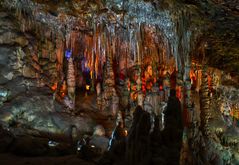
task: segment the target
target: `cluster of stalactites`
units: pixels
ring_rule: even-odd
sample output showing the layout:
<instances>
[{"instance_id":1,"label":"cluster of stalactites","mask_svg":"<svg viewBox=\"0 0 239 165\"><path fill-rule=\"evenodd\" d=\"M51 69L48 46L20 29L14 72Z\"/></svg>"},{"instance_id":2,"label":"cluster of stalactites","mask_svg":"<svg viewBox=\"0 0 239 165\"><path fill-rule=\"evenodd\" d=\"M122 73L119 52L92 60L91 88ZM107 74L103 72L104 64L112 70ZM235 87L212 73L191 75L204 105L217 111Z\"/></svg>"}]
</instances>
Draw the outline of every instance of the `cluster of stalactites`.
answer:
<instances>
[{"instance_id":1,"label":"cluster of stalactites","mask_svg":"<svg viewBox=\"0 0 239 165\"><path fill-rule=\"evenodd\" d=\"M189 16L186 10L180 10L179 12L180 16L170 20L170 16L166 11L162 13L158 11L157 17L167 18L165 22L159 20L155 22L154 20L151 25L146 22L138 20L129 25L127 21L128 16L125 16L126 20L121 24L118 23L114 24L109 23L104 25L104 21L92 23L93 35L83 34L81 32L72 30L75 27L69 27L74 24L65 25L66 28L64 32L60 32L53 27L55 26L49 26L52 33L66 40L66 48L71 50L76 55L83 54L86 58L88 67L98 75L102 67L99 61L105 62L105 56L111 53L116 61L122 61L122 58L126 59L125 65L129 67L136 64L141 65L143 60L145 64L152 61L160 63L166 63L170 56L173 55L176 60L176 67L182 70L183 65L189 65L189 55L191 44L191 33L189 29L189 23L185 18ZM38 19L41 15L47 19L49 18L49 24L51 24L53 18L49 17L46 12L45 15L38 11L33 11L33 9L25 10L26 8L18 7L27 2L16 3L20 5L15 5L16 13L21 20L21 28L23 32L27 31L33 28L39 33L43 33L38 29L44 22L40 24L34 19ZM144 15L145 13L150 21L152 15L147 15L147 12L153 10L152 6L149 4L145 4ZM29 15L27 19L21 15L27 14ZM79 37L83 38L79 43ZM136 5L142 5L140 1L140 3ZM80 46L81 50L77 50ZM129 7L132 7L130 2ZM62 24L67 23L63 21ZM132 14L130 11L129 16ZM175 27L173 21L175 21ZM85 46L81 46L82 43ZM44 18L41 19L43 22ZM59 23L60 17L58 21Z\"/></svg>"},{"instance_id":2,"label":"cluster of stalactites","mask_svg":"<svg viewBox=\"0 0 239 165\"><path fill-rule=\"evenodd\" d=\"M96 41L103 41L96 44L99 44L98 48L103 47L106 52L105 54L112 54L113 58L119 63L120 70L124 69L124 67L128 68L134 65L147 65L152 64L152 62L163 64L167 63L169 61L171 52L170 51L169 45L167 41L160 32L160 30L155 26L147 26L143 24L139 24L131 29L118 29L115 27L109 27L110 31L106 31L100 32L103 36L103 40L98 40L96 36ZM101 54L103 53L98 53Z\"/></svg>"},{"instance_id":3,"label":"cluster of stalactites","mask_svg":"<svg viewBox=\"0 0 239 165\"><path fill-rule=\"evenodd\" d=\"M183 70L185 65L190 67L189 60L190 62L189 56L191 41L191 33L188 29L188 21L186 21L187 13L182 11L180 18L184 19L175 19L176 24L175 29L171 29L171 33L167 33L167 28L163 29L164 22L159 22L158 24L150 25L140 22L134 23L123 27L116 24L93 23L93 30L92 34L81 32L76 28L67 26L67 28L64 35L56 29L52 28L49 30L43 25L44 23L39 24L33 19L40 15L39 13L26 18L24 10L15 10L21 23L21 31L26 32L33 29L38 37L39 43L36 47L36 51L39 52L37 56L51 56L52 53L56 55L58 72L63 72L63 63L66 49L72 53L73 64L80 61L75 60L79 57L84 59L84 67L94 73L95 79L99 76L103 76L103 70L107 57L111 57L113 67L119 68L120 71L125 71L129 68L135 65L150 65L155 66L168 64L172 55L176 60L176 67L181 70ZM170 21L166 24L173 28L175 27L170 22Z\"/></svg>"},{"instance_id":4,"label":"cluster of stalactites","mask_svg":"<svg viewBox=\"0 0 239 165\"><path fill-rule=\"evenodd\" d=\"M77 31L73 31L66 35L66 47L71 50L74 56L83 56L86 60L86 65L90 70L94 72L96 76L102 74L102 70L103 66L106 61L106 56L112 56L114 64L118 64L121 71L134 65L145 65L152 64L152 62L164 64L168 62L170 58L170 51L169 45L160 32L158 28L154 26L150 27L142 24L137 26L133 29L123 29L116 26L104 26L99 24L95 27L92 35L85 34Z\"/></svg>"}]
</instances>

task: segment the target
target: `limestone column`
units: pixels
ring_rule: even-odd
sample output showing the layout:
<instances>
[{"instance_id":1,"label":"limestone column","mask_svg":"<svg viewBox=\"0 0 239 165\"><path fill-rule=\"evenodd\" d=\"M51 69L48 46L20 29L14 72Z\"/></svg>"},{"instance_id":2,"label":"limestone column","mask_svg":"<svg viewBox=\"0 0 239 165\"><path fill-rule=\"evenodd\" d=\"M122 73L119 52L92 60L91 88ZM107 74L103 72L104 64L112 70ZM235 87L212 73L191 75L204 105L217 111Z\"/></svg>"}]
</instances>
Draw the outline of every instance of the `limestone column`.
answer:
<instances>
[{"instance_id":1,"label":"limestone column","mask_svg":"<svg viewBox=\"0 0 239 165\"><path fill-rule=\"evenodd\" d=\"M183 98L184 96L183 103L183 111L184 121L185 126L189 126L187 125L190 124L189 115L191 114L189 113L191 106L191 87L190 72L191 66L189 65L187 66L185 66L184 75L184 94Z\"/></svg>"},{"instance_id":2,"label":"limestone column","mask_svg":"<svg viewBox=\"0 0 239 165\"><path fill-rule=\"evenodd\" d=\"M208 122L211 117L210 109L209 106L210 100L208 95L209 93L208 83L208 79L207 70L205 66L202 71L202 82L200 96L201 111L200 115L201 123L201 127L205 135L209 135L208 126Z\"/></svg>"},{"instance_id":3,"label":"limestone column","mask_svg":"<svg viewBox=\"0 0 239 165\"><path fill-rule=\"evenodd\" d=\"M75 106L75 85L76 83L75 78L75 74L74 65L72 57L71 57L68 62L68 66L67 77L68 95L70 99L73 103L73 106Z\"/></svg>"}]
</instances>

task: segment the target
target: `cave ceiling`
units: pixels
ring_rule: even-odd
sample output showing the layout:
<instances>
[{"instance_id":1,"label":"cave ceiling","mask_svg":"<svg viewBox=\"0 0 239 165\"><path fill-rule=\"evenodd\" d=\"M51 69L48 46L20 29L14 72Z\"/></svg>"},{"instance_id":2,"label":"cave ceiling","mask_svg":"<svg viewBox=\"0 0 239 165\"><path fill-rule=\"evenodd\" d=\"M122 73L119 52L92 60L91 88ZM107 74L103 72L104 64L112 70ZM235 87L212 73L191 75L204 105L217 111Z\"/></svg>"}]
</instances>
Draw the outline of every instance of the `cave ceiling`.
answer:
<instances>
[{"instance_id":1,"label":"cave ceiling","mask_svg":"<svg viewBox=\"0 0 239 165\"><path fill-rule=\"evenodd\" d=\"M209 63L213 65L222 69L225 69L236 74L239 73L239 0L207 0L191 1L189 0L184 3L191 3L197 6L200 10L200 14L210 21L210 27L208 27L208 31L204 32L204 36L208 42L208 46L207 51L209 58ZM209 26L206 23L205 26Z\"/></svg>"},{"instance_id":2,"label":"cave ceiling","mask_svg":"<svg viewBox=\"0 0 239 165\"><path fill-rule=\"evenodd\" d=\"M190 32L191 40L190 45L191 49L185 49L182 53L190 52L191 56L198 53L200 45L204 45L206 49L205 52L209 65L222 69L239 76L239 0L154 0L136 1L130 0L126 1L118 0L39 0L15 0L11 2L5 0L0 3L5 8L9 8L16 11L19 10L23 10L26 15L34 20L42 23L64 34L71 29L78 30L91 35L94 28L94 23L102 23L115 25L124 28L122 29L132 28L138 24L156 25L161 30L172 45L176 42L181 42L182 40L184 31ZM187 43L183 43L182 47L188 47ZM181 22L182 27L178 25ZM179 39L175 40L176 36ZM187 36L188 32L184 35Z\"/></svg>"}]
</instances>

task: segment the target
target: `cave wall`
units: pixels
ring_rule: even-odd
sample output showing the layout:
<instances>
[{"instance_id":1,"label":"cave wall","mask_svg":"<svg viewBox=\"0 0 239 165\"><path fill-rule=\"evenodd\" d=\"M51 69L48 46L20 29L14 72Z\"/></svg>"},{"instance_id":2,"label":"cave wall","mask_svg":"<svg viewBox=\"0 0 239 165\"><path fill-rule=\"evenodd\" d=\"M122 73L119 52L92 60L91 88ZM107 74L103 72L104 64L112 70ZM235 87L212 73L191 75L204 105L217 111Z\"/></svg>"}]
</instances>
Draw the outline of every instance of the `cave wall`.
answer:
<instances>
[{"instance_id":1,"label":"cave wall","mask_svg":"<svg viewBox=\"0 0 239 165\"><path fill-rule=\"evenodd\" d=\"M71 135L71 127L74 125L81 132L89 133L94 131L95 122L87 116L73 118L69 113L65 114L62 114L66 109L63 104L59 104L54 97L53 92L54 83L58 80L59 72L59 67L62 63L62 59L57 58L57 54L63 54L63 50L61 50L61 46L57 45L50 40L49 37L51 33L44 32L45 36L41 36L37 31L30 31L21 27L25 25L22 17L20 18L1 7L0 10L1 23L0 30L1 28L0 61L1 68L0 73L0 106L1 112L0 116L1 128L7 129L16 136L24 136L31 135L42 137L47 137L51 134L52 137L69 139Z\"/></svg>"}]
</instances>

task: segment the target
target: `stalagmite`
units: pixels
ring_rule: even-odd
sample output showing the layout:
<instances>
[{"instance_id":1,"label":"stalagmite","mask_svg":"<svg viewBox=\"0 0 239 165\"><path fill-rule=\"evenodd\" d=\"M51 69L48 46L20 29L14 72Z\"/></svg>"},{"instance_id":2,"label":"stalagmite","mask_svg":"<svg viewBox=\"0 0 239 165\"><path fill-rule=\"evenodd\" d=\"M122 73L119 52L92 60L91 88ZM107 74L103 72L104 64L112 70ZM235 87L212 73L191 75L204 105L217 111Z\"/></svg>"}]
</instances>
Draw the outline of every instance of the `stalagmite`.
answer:
<instances>
[{"instance_id":1,"label":"stalagmite","mask_svg":"<svg viewBox=\"0 0 239 165\"><path fill-rule=\"evenodd\" d=\"M107 43L106 48L107 46L107 51L105 67L104 74L104 83L103 81L104 89L103 88L104 92L103 94L104 96L103 98L105 102L104 108L103 109L111 108L113 115L116 115L116 110L118 106L118 97L116 93L115 86L115 82L113 68L113 53L111 47L111 42L108 38L107 41L108 39Z\"/></svg>"},{"instance_id":2,"label":"stalagmite","mask_svg":"<svg viewBox=\"0 0 239 165\"><path fill-rule=\"evenodd\" d=\"M67 77L67 83L68 95L71 100L73 103L74 105L75 103L75 87L76 83L75 80L76 82L75 77L75 72L74 67L73 60L71 57L68 62L68 66Z\"/></svg>"},{"instance_id":3,"label":"stalagmite","mask_svg":"<svg viewBox=\"0 0 239 165\"><path fill-rule=\"evenodd\" d=\"M201 101L200 106L201 104L201 111L200 115L201 121L201 127L203 131L203 133L207 136L209 135L208 124L209 120L211 117L210 109L209 105L210 103L209 94L208 81L208 77L206 67L204 67L202 73L202 80L201 91L200 95Z\"/></svg>"},{"instance_id":4,"label":"stalagmite","mask_svg":"<svg viewBox=\"0 0 239 165\"><path fill-rule=\"evenodd\" d=\"M196 82L197 80L196 85L196 91L199 92L202 82L202 70L198 65L196 72L196 77L197 75Z\"/></svg>"},{"instance_id":5,"label":"stalagmite","mask_svg":"<svg viewBox=\"0 0 239 165\"><path fill-rule=\"evenodd\" d=\"M189 126L190 122L191 122L189 118L189 113L191 106L192 102L191 104L191 87L190 72L190 68L191 68L190 66L186 66L185 68L184 75L184 101L183 99L184 107L184 112L185 122L186 126Z\"/></svg>"}]
</instances>

